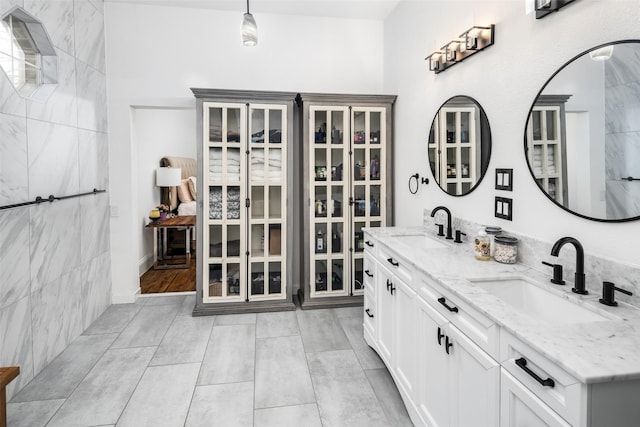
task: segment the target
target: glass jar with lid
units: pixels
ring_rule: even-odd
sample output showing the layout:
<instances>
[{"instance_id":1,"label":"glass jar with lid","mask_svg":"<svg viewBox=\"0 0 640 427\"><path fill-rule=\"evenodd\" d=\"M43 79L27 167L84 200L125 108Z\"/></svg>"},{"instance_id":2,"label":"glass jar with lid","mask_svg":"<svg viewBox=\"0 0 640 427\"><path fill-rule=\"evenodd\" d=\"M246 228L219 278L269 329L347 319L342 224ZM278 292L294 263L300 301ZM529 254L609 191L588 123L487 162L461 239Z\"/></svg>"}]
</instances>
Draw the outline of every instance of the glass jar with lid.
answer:
<instances>
[{"instance_id":1,"label":"glass jar with lid","mask_svg":"<svg viewBox=\"0 0 640 427\"><path fill-rule=\"evenodd\" d=\"M518 239L514 237L510 236L502 235L496 235L495 238L494 259L498 262L510 264L514 264L517 262L518 244Z\"/></svg>"},{"instance_id":2,"label":"glass jar with lid","mask_svg":"<svg viewBox=\"0 0 640 427\"><path fill-rule=\"evenodd\" d=\"M495 236L500 234L502 232L502 228L497 226L485 226L485 231L491 240L490 255L492 257L494 256L495 244Z\"/></svg>"}]
</instances>

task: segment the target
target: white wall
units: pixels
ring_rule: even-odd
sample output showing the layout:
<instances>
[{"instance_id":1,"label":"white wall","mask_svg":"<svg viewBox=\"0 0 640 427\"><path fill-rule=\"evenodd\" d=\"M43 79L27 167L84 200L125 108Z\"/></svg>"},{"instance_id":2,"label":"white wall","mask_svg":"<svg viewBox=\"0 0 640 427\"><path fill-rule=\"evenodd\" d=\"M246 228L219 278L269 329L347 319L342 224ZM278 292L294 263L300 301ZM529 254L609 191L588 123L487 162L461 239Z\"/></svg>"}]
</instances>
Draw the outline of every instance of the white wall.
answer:
<instances>
[{"instance_id":1,"label":"white wall","mask_svg":"<svg viewBox=\"0 0 640 427\"><path fill-rule=\"evenodd\" d=\"M155 185L155 172L162 157L172 156L196 158L196 148L195 109L189 108L136 108L132 125L132 143L137 149L137 206L136 219L138 226L138 255L139 275L143 274L152 264L153 250L153 237L152 230L143 228L149 221L149 210L161 203L161 189Z\"/></svg>"},{"instance_id":2,"label":"white wall","mask_svg":"<svg viewBox=\"0 0 640 427\"><path fill-rule=\"evenodd\" d=\"M640 2L619 0L574 2L560 11L540 20L524 13L524 1L408 1L401 4L385 22L384 63L384 91L398 94L396 113L396 173L395 199L398 225L417 225L421 223L423 209L443 204L449 207L454 215L481 223L496 224L504 228L552 242L565 235L574 236L582 242L587 252L638 266L638 252L631 250L631 238L640 234L640 222L604 223L589 221L566 212L549 201L537 187L530 175L524 154L524 129L530 107L537 93L554 71L577 54L597 45L619 39L640 38ZM433 183L421 187L416 197L409 194L407 183L410 173L417 172L429 176L426 141L431 121L441 103L449 97L461 94L468 95L479 101L486 111L492 129L493 147L488 174L475 192L463 197L448 196ZM443 73L436 75L426 70L423 58L474 24L487 24L496 23L495 45ZM514 167L514 188L513 193L494 191L494 168ZM493 200L496 195L514 198L514 218L512 222L496 219L493 214Z\"/></svg>"},{"instance_id":3,"label":"white wall","mask_svg":"<svg viewBox=\"0 0 640 427\"><path fill-rule=\"evenodd\" d=\"M382 61L383 23L377 21L254 14L259 30L259 45L253 49L242 46L240 38L241 13L215 11L207 9L152 6L107 2L105 6L106 21L107 79L110 135L109 139L111 174L111 202L117 209L119 215L111 218L112 244L112 265L114 302L132 301L139 289L137 237L141 226L137 216L137 193L133 184L138 178L137 148L132 143L135 107L193 107L195 103L189 87L271 90L313 92L380 93L383 87L383 65ZM194 130L184 128L185 133Z\"/></svg>"}]
</instances>

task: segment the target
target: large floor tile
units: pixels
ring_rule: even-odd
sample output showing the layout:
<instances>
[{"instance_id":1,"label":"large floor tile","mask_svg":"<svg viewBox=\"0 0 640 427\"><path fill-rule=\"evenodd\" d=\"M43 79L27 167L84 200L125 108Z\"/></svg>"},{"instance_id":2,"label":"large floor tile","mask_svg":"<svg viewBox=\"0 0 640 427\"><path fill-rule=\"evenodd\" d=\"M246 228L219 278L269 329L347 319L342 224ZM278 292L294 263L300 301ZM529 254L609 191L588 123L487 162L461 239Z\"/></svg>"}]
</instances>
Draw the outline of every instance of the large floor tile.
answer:
<instances>
[{"instance_id":1,"label":"large floor tile","mask_svg":"<svg viewBox=\"0 0 640 427\"><path fill-rule=\"evenodd\" d=\"M342 350L313 353L307 354L310 370L316 393L317 402L323 426L386 426L390 425L365 374L352 350Z\"/></svg>"},{"instance_id":2,"label":"large floor tile","mask_svg":"<svg viewBox=\"0 0 640 427\"><path fill-rule=\"evenodd\" d=\"M50 400L16 403L11 403L7 404L7 425L13 427L44 427L58 409L64 403L64 399L57 399L55 400Z\"/></svg>"},{"instance_id":3,"label":"large floor tile","mask_svg":"<svg viewBox=\"0 0 640 427\"><path fill-rule=\"evenodd\" d=\"M208 427L213 425L223 427L253 427L253 395L254 391L253 382L240 382L236 383L201 386L196 387L186 422L184 427Z\"/></svg>"},{"instance_id":4,"label":"large floor tile","mask_svg":"<svg viewBox=\"0 0 640 427\"><path fill-rule=\"evenodd\" d=\"M304 405L286 406L274 408L259 409L254 412L254 427L270 427L293 426L316 427L322 427L317 405L314 403Z\"/></svg>"},{"instance_id":5,"label":"large floor tile","mask_svg":"<svg viewBox=\"0 0 640 427\"><path fill-rule=\"evenodd\" d=\"M261 408L309 403L315 402L315 396L301 339L299 336L258 339L256 340L255 409Z\"/></svg>"},{"instance_id":6,"label":"large floor tile","mask_svg":"<svg viewBox=\"0 0 640 427\"><path fill-rule=\"evenodd\" d=\"M121 348L151 346L158 346L175 317L177 312L178 306L172 305L148 306L144 305L137 314L116 340L111 348Z\"/></svg>"},{"instance_id":7,"label":"large floor tile","mask_svg":"<svg viewBox=\"0 0 640 427\"><path fill-rule=\"evenodd\" d=\"M137 303L125 304L113 304L106 309L104 313L89 326L83 333L84 335L99 334L118 333L122 332L140 310L144 304L136 302Z\"/></svg>"},{"instance_id":8,"label":"large floor tile","mask_svg":"<svg viewBox=\"0 0 640 427\"><path fill-rule=\"evenodd\" d=\"M256 338L263 338L289 336L300 334L298 326L297 317L294 311L284 311L282 312L278 312L258 313L256 327Z\"/></svg>"},{"instance_id":9,"label":"large floor tile","mask_svg":"<svg viewBox=\"0 0 640 427\"><path fill-rule=\"evenodd\" d=\"M408 413L396 385L387 369L384 368L364 371L374 391L387 418L391 425L400 427L405 426L409 427L413 426Z\"/></svg>"},{"instance_id":10,"label":"large floor tile","mask_svg":"<svg viewBox=\"0 0 640 427\"><path fill-rule=\"evenodd\" d=\"M316 310L297 310L296 313L305 350L308 353L323 351L351 349L350 344L342 328L339 323L334 311L331 309L320 309Z\"/></svg>"},{"instance_id":11,"label":"large floor tile","mask_svg":"<svg viewBox=\"0 0 640 427\"><path fill-rule=\"evenodd\" d=\"M366 342L364 338L363 318L362 314L358 317L343 317L339 319L339 321L363 369L376 369L385 368L384 364L378 355Z\"/></svg>"},{"instance_id":12,"label":"large floor tile","mask_svg":"<svg viewBox=\"0 0 640 427\"><path fill-rule=\"evenodd\" d=\"M196 295L194 294L190 294L185 296L184 300L180 307L178 311L178 315L187 315L191 316L196 302ZM208 317L212 317L214 316L210 316Z\"/></svg>"},{"instance_id":13,"label":"large floor tile","mask_svg":"<svg viewBox=\"0 0 640 427\"><path fill-rule=\"evenodd\" d=\"M352 317L358 317L362 318L364 314L363 311L364 310L363 306L357 306L353 307L342 307L333 309L335 313L337 318Z\"/></svg>"},{"instance_id":14,"label":"large floor tile","mask_svg":"<svg viewBox=\"0 0 640 427\"><path fill-rule=\"evenodd\" d=\"M149 367L146 371L117 424L120 427L138 427L145 426L182 427L185 422L200 367L199 363Z\"/></svg>"},{"instance_id":15,"label":"large floor tile","mask_svg":"<svg viewBox=\"0 0 640 427\"><path fill-rule=\"evenodd\" d=\"M168 295L154 294L154 295L143 297L147 300L145 305L148 307L149 306L168 305L172 305L181 306L186 299L186 295Z\"/></svg>"},{"instance_id":16,"label":"large floor tile","mask_svg":"<svg viewBox=\"0 0 640 427\"><path fill-rule=\"evenodd\" d=\"M133 393L155 351L154 347L145 347L141 348L121 349L108 350L62 406L47 427L80 427L115 424Z\"/></svg>"},{"instance_id":17,"label":"large floor tile","mask_svg":"<svg viewBox=\"0 0 640 427\"><path fill-rule=\"evenodd\" d=\"M158 348L154 357L151 362L152 366L159 365L201 362L204 356L212 329L214 320L212 317L205 316L201 317L177 316L167 332Z\"/></svg>"},{"instance_id":18,"label":"large floor tile","mask_svg":"<svg viewBox=\"0 0 640 427\"><path fill-rule=\"evenodd\" d=\"M234 325L241 325L248 324L255 325L257 316L256 313L243 313L241 314L234 314L222 315L216 316L215 326Z\"/></svg>"},{"instance_id":19,"label":"large floor tile","mask_svg":"<svg viewBox=\"0 0 640 427\"><path fill-rule=\"evenodd\" d=\"M13 398L11 402L20 402L42 400L66 399L80 383L117 337L117 334L105 334L107 335L81 336L73 342L50 364L42 371Z\"/></svg>"},{"instance_id":20,"label":"large floor tile","mask_svg":"<svg viewBox=\"0 0 640 427\"><path fill-rule=\"evenodd\" d=\"M204 385L237 382L253 381L254 377L255 351L255 324L243 325L214 326L209 341L201 369L198 385ZM216 321L223 316L217 316Z\"/></svg>"}]
</instances>

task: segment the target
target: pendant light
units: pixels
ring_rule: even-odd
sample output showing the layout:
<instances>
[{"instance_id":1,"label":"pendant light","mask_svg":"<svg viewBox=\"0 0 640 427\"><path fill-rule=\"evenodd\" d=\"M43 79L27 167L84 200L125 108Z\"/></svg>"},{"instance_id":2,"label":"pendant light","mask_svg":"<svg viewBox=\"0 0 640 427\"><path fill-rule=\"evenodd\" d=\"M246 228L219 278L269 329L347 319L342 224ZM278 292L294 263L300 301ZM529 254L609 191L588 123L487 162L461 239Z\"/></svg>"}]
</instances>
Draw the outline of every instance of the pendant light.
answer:
<instances>
[{"instance_id":1,"label":"pendant light","mask_svg":"<svg viewBox=\"0 0 640 427\"><path fill-rule=\"evenodd\" d=\"M257 26L254 18L249 11L249 0L247 0L247 11L244 15L241 31L242 31L242 39L245 46L257 46Z\"/></svg>"}]
</instances>

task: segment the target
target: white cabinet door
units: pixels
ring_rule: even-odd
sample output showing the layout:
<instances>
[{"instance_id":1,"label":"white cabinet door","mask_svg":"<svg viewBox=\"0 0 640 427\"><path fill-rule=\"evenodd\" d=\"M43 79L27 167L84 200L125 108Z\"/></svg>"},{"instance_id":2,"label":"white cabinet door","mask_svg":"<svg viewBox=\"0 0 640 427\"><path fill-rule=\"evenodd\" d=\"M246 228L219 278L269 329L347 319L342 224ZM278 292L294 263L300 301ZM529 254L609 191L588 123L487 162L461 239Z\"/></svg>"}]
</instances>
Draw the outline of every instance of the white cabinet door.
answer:
<instances>
[{"instance_id":1,"label":"white cabinet door","mask_svg":"<svg viewBox=\"0 0 640 427\"><path fill-rule=\"evenodd\" d=\"M394 366L393 353L394 331L395 307L395 300L390 291L394 277L386 268L378 267L378 277L376 281L376 286L378 294L377 306L378 314L378 344L379 354L385 362L388 368L392 370Z\"/></svg>"},{"instance_id":2,"label":"white cabinet door","mask_svg":"<svg viewBox=\"0 0 640 427\"><path fill-rule=\"evenodd\" d=\"M490 427L497 426L499 421L500 387L500 365L454 326L450 323L446 329L445 346L447 342L453 344L449 348L451 367L451 386L453 390L451 426L470 427Z\"/></svg>"},{"instance_id":3,"label":"white cabinet door","mask_svg":"<svg viewBox=\"0 0 640 427\"><path fill-rule=\"evenodd\" d=\"M500 400L500 427L569 427L570 425L522 384L504 369L501 369Z\"/></svg>"},{"instance_id":4,"label":"white cabinet door","mask_svg":"<svg viewBox=\"0 0 640 427\"><path fill-rule=\"evenodd\" d=\"M443 427L450 425L450 403L453 397L451 393L449 366L450 362L449 357L445 350L445 326L449 322L431 306L421 298L416 298L417 304L417 330L418 358L417 362L418 368L418 382L416 386L415 401L420 416L426 425L434 427Z\"/></svg>"},{"instance_id":5,"label":"white cabinet door","mask_svg":"<svg viewBox=\"0 0 640 427\"><path fill-rule=\"evenodd\" d=\"M394 322L395 348L395 373L398 381L398 385L407 397L413 399L415 384L417 377L416 332L417 309L416 294L408 285L396 277L393 281L390 291L394 300L396 317Z\"/></svg>"}]
</instances>

